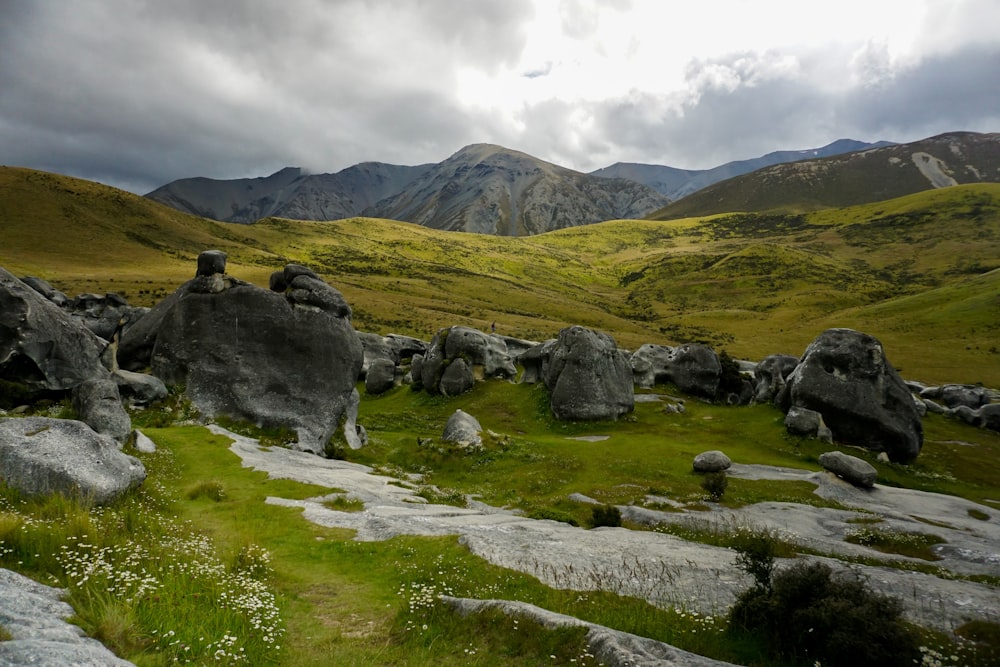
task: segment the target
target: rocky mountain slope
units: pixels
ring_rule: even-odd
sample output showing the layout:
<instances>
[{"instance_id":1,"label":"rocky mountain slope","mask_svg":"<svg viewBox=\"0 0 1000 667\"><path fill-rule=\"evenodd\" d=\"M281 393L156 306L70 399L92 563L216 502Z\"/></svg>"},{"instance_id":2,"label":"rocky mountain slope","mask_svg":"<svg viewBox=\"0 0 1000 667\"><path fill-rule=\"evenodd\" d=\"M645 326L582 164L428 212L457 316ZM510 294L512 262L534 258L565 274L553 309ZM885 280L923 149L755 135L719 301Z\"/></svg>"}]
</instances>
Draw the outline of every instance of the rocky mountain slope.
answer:
<instances>
[{"instance_id":1,"label":"rocky mountain slope","mask_svg":"<svg viewBox=\"0 0 1000 667\"><path fill-rule=\"evenodd\" d=\"M396 194L429 169L432 165L402 166L376 162L364 162L332 174L306 174L300 168L288 167L267 177L247 179L219 180L204 178L188 178L171 182L146 195L150 199L182 211L211 219L229 222L251 223L270 216L310 220L331 220L354 216L383 198Z\"/></svg>"},{"instance_id":2,"label":"rocky mountain slope","mask_svg":"<svg viewBox=\"0 0 1000 667\"><path fill-rule=\"evenodd\" d=\"M488 144L476 144L464 148L443 162L433 167L400 193L366 210L364 215L407 221L442 230L472 232L508 236L523 236L614 219L643 217L668 201L666 197L643 185L628 180L598 178L542 161L523 153Z\"/></svg>"},{"instance_id":3,"label":"rocky mountain slope","mask_svg":"<svg viewBox=\"0 0 1000 667\"><path fill-rule=\"evenodd\" d=\"M591 172L592 175L610 178L624 178L647 185L674 200L680 199L715 183L773 165L832 156L869 149L895 145L884 141L869 143L847 139L841 139L820 148L800 150L775 151L757 158L729 162L711 169L699 170L680 169L662 165L635 163L619 163Z\"/></svg>"},{"instance_id":4,"label":"rocky mountain slope","mask_svg":"<svg viewBox=\"0 0 1000 667\"><path fill-rule=\"evenodd\" d=\"M1000 181L1000 133L955 132L940 135L911 143L894 145L824 158L776 165L717 183L671 204L650 217L662 220L737 211L796 211L848 206L880 201L950 185Z\"/></svg>"}]
</instances>

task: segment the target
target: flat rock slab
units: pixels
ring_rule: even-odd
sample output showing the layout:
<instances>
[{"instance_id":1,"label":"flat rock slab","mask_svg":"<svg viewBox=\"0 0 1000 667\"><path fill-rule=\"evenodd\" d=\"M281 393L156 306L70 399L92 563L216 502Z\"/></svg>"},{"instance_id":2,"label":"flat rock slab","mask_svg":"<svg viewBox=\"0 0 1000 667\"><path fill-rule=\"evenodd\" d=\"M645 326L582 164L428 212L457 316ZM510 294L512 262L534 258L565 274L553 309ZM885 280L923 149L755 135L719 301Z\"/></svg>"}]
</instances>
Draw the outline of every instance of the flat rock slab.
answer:
<instances>
[{"instance_id":1,"label":"flat rock slab","mask_svg":"<svg viewBox=\"0 0 1000 667\"><path fill-rule=\"evenodd\" d=\"M567 437L566 440L571 440L589 442L596 442L605 441L611 438L607 435L590 435L588 436Z\"/></svg>"},{"instance_id":2,"label":"flat rock slab","mask_svg":"<svg viewBox=\"0 0 1000 667\"><path fill-rule=\"evenodd\" d=\"M0 665L15 667L22 665L71 665L79 667L126 667L134 665L117 657L95 639L84 637L82 629L63 620L74 615L74 609L61 599L63 591L41 584L9 570L0 569L0 625L12 635L12 640L0 642Z\"/></svg>"},{"instance_id":3,"label":"flat rock slab","mask_svg":"<svg viewBox=\"0 0 1000 667\"><path fill-rule=\"evenodd\" d=\"M640 597L662 607L681 607L704 614L724 614L739 592L750 585L750 579L736 568L732 550L688 541L668 534L607 527L588 530L553 521L529 519L510 511L474 503L468 508L429 504L393 479L373 474L366 466L327 459L279 448L261 449L256 442L213 427L234 440L231 450L243 459L243 465L267 472L270 476L348 490L348 495L365 501L364 512L340 512L323 507L319 499L299 500L269 497L269 504L301 508L305 519L321 525L355 530L357 541L387 540L397 535L456 535L472 552L494 564L527 573L552 587L576 590L604 590ZM972 618L995 619L1000 616L1000 597L991 586L887 567L848 566L867 577L874 588L902 599L908 619L926 626L947 631ZM979 546L1000 544L997 521L978 522L967 515L966 507L983 507L961 499L876 486L875 491L861 491L827 473L734 464L729 473L735 476L815 481L818 495L838 496L846 506L854 502L872 512L892 512L891 520L907 518L911 525L919 522L908 515L918 507L922 518L941 517L944 512L955 521L955 533L978 529ZM721 512L679 514L675 512L660 513L663 520L709 516L753 525L776 526L808 543L810 539L826 545L847 544L833 538L833 524L858 513L786 503L767 503L743 508L731 519ZM825 558L833 567L848 568L840 561ZM958 559L946 559L937 564L959 563ZM868 549L866 555L887 556ZM967 517L959 523L958 510Z\"/></svg>"}]
</instances>

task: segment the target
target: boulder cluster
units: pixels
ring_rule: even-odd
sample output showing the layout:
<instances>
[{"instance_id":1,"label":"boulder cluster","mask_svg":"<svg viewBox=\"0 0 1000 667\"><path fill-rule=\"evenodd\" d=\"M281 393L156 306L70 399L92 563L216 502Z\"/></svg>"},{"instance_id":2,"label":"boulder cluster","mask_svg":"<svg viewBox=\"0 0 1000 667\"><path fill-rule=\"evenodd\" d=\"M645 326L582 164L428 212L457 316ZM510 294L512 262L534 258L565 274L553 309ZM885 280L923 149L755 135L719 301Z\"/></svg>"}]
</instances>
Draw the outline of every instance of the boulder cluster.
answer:
<instances>
[{"instance_id":1,"label":"boulder cluster","mask_svg":"<svg viewBox=\"0 0 1000 667\"><path fill-rule=\"evenodd\" d=\"M124 404L149 404L167 397L167 385L181 387L204 419L223 416L296 431L295 448L324 456L336 433L353 449L365 445L367 433L357 422L360 381L368 394L381 394L403 384L434 394L455 397L488 378L545 385L552 415L559 420L616 420L634 410L636 391L667 383L697 399L729 404L772 403L784 410L789 433L874 450L896 463L911 463L922 449L922 416L928 411L952 415L974 425L1000 431L1000 395L983 387L963 385L927 386L902 380L876 338L850 329L831 329L820 334L799 357L772 354L758 363L732 360L697 342L672 347L647 343L634 351L622 350L608 334L579 326L568 327L551 340L536 343L458 325L440 329L428 343L409 336L357 332L352 325L352 311L342 294L304 265L290 264L272 274L266 290L226 274L226 253L212 249L199 255L195 275L152 309L133 308L121 296L85 294L71 299L37 277L18 278L0 268L0 378L9 405L14 387L28 397L69 397L79 420L34 419L0 420L1 479L31 494L63 489L102 503L143 480L142 464L121 451L135 436ZM443 439L478 447L481 426L462 412ZM92 461L94 465L42 466L52 448L69 451L70 444L82 450L71 459ZM828 456L831 471L866 483L868 472ZM718 452L695 465L702 470L722 465Z\"/></svg>"}]
</instances>

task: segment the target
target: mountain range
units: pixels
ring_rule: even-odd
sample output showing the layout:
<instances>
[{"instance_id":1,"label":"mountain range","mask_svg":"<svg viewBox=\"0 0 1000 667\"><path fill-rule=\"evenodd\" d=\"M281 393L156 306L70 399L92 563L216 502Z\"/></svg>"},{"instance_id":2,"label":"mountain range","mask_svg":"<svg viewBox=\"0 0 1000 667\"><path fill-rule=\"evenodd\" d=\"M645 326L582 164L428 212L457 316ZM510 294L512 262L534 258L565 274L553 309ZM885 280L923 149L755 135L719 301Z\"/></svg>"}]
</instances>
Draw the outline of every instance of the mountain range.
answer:
<instances>
[{"instance_id":1,"label":"mountain range","mask_svg":"<svg viewBox=\"0 0 1000 667\"><path fill-rule=\"evenodd\" d=\"M549 163L521 152L489 144L469 145L440 163L406 166L367 161L333 174L309 174L292 166L262 178L227 180L188 178L170 182L145 196L187 213L220 221L250 223L269 217L309 220L343 219L360 215L411 222L435 229L507 236L524 236L615 219L648 217L665 219L733 211L806 210L871 202L958 183L1000 181L1000 134L955 132L907 144L867 143L844 139L816 149L772 152L755 159L732 162L707 170L686 170L657 165L620 163L587 174Z\"/></svg>"}]
</instances>

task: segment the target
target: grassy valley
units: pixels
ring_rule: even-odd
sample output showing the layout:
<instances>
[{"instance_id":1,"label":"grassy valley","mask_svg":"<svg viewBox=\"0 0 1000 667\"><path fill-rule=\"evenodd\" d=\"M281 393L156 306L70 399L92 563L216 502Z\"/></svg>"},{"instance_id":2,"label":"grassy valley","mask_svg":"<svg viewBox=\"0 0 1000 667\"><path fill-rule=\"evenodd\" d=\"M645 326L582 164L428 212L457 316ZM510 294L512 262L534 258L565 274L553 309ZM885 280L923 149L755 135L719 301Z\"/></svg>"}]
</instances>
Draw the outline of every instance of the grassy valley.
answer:
<instances>
[{"instance_id":1,"label":"grassy valley","mask_svg":"<svg viewBox=\"0 0 1000 667\"><path fill-rule=\"evenodd\" d=\"M753 360L775 352L798 354L824 328L847 325L877 336L905 377L934 382L979 382L1000 387L1000 185L959 186L861 206L802 213L733 213L668 221L620 220L523 238L447 233L395 221L361 218L318 223L271 218L249 226L208 221L96 184L30 170L2 168L0 172L0 265L16 275L39 275L68 294L117 291L135 305L152 305L194 274L198 253L214 247L228 252L228 274L261 285L287 262L306 263L346 295L358 330L409 334L428 340L439 327L462 324L529 339L550 338L570 323L606 330L624 347L701 341ZM519 600L737 663L779 667L754 641L724 632L722 616L694 615L681 599L667 609L608 593L562 589L475 557L454 537L397 537L384 542L357 542L349 530L307 523L299 510L268 503L267 498L302 499L339 493L338 489L275 479L242 466L226 439L187 419L194 416L175 391L166 403L132 413L133 423L156 443L158 452L140 455L150 474L143 488L111 507L90 511L66 499L26 500L0 485L0 565L67 589L83 629L140 666L184 661L282 665L459 664L482 665L595 664L580 630L546 631L526 620L497 615L458 617L436 601L438 594ZM701 516L771 500L836 508L805 481L730 479L720 502L710 505L701 478L690 470L694 454L722 448L734 461L815 470L826 445L788 435L775 406L725 407L688 399L682 415L647 402L619 422L575 423L554 421L542 386L488 381L453 399L400 388L361 400L359 419L370 435L368 447L339 456L374 467L434 502L464 504L466 495L534 517L588 526L594 507L568 498L578 492L606 504L645 506ZM959 496L982 505L972 520L995 523L1000 512L1000 436L939 415L926 416L924 450L912 466L890 464L853 449L878 469L879 484ZM977 643L926 630L919 635L934 665L990 665L1000 651L995 624L953 628L958 634L984 631L988 640ZM437 441L448 418L458 408L474 415L489 432L482 450L461 450ZM935 564L908 557L889 539L909 536L884 529L889 554L847 561L934 574ZM680 533L689 540L731 547L732 534L626 523L626 529ZM228 423L268 446L288 435ZM29 412L72 417L69 405L33 406ZM945 574L996 587L996 576ZM356 512L358 501L341 497L328 508ZM863 539L883 520L873 515L857 528ZM782 541L781 556L813 552ZM610 438L596 442L573 439L597 434ZM669 590L669 576L653 583Z\"/></svg>"}]
</instances>

